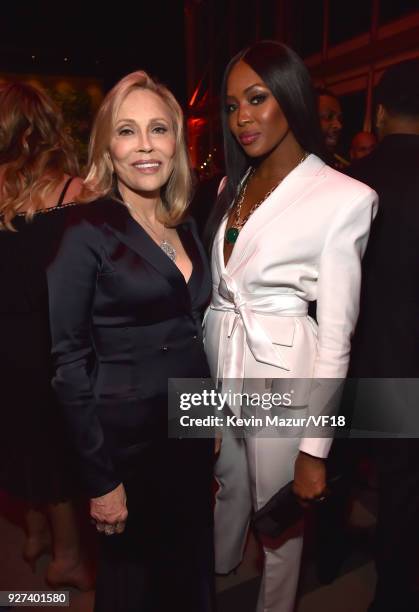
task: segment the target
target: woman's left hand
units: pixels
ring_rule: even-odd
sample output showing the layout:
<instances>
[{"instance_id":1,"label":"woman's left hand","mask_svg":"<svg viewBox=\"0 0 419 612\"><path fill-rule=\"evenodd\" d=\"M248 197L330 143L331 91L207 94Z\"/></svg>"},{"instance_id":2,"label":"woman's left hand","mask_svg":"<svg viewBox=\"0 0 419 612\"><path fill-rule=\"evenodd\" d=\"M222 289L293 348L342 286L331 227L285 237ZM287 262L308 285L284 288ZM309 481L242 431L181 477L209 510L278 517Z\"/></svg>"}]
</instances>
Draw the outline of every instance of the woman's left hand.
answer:
<instances>
[{"instance_id":1,"label":"woman's left hand","mask_svg":"<svg viewBox=\"0 0 419 612\"><path fill-rule=\"evenodd\" d=\"M326 483L326 469L325 460L321 458L315 457L300 451L295 462L294 479L293 490L300 502L304 507L308 506L310 502L322 499L325 495Z\"/></svg>"}]
</instances>

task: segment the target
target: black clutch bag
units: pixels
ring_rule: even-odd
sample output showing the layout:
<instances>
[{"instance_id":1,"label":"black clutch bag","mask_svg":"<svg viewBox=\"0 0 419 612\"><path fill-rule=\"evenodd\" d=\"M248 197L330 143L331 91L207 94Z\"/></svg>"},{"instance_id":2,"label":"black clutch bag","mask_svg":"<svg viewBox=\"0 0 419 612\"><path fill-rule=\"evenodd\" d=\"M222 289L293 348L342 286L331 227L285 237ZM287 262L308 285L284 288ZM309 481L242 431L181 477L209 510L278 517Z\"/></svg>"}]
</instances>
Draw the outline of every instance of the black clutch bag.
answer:
<instances>
[{"instance_id":1,"label":"black clutch bag","mask_svg":"<svg viewBox=\"0 0 419 612\"><path fill-rule=\"evenodd\" d=\"M303 517L305 510L300 504L292 489L293 481L291 481L283 487L260 509L253 515L252 522L252 526L258 534L272 538L276 538L299 521ZM339 474L329 479L327 483L327 495L324 501L312 502L316 505L321 504L327 504L327 501L330 496L336 494L338 485L342 482L342 476Z\"/></svg>"}]
</instances>

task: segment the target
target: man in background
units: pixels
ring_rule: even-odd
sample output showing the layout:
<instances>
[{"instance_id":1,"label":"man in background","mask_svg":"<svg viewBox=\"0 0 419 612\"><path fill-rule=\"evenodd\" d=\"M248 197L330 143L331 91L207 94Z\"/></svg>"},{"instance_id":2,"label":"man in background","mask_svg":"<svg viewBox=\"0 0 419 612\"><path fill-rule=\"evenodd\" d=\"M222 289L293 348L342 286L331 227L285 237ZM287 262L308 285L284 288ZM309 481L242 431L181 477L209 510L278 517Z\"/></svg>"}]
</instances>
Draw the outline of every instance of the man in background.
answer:
<instances>
[{"instance_id":1,"label":"man in background","mask_svg":"<svg viewBox=\"0 0 419 612\"><path fill-rule=\"evenodd\" d=\"M392 385L395 392L391 398L387 393L370 403L369 413L403 419L403 412L408 408L408 380L399 380L395 383L388 379L419 378L419 60L413 60L390 67L384 74L376 90L377 113L376 126L380 142L372 153L352 166L348 173L377 190L380 199L378 215L373 225L363 264L360 316L353 341L349 377L378 378L382 387L376 387L377 392ZM374 447L378 478L378 509L376 539L376 556L377 582L374 600L369 612L412 612L419 609L419 600L416 585L416 568L419 558L419 439L407 437L412 431L393 431L394 438L375 440ZM413 398L418 408L419 398Z\"/></svg>"},{"instance_id":2,"label":"man in background","mask_svg":"<svg viewBox=\"0 0 419 612\"><path fill-rule=\"evenodd\" d=\"M350 163L337 153L337 149L343 125L343 116L341 106L338 98L330 91L324 88L316 89L318 101L318 111L325 145L328 155L327 163L338 170L344 170Z\"/></svg>"},{"instance_id":3,"label":"man in background","mask_svg":"<svg viewBox=\"0 0 419 612\"><path fill-rule=\"evenodd\" d=\"M361 159L366 156L370 154L375 148L377 144L377 137L371 132L361 131L356 133L352 140L350 150L350 154L351 162Z\"/></svg>"}]
</instances>

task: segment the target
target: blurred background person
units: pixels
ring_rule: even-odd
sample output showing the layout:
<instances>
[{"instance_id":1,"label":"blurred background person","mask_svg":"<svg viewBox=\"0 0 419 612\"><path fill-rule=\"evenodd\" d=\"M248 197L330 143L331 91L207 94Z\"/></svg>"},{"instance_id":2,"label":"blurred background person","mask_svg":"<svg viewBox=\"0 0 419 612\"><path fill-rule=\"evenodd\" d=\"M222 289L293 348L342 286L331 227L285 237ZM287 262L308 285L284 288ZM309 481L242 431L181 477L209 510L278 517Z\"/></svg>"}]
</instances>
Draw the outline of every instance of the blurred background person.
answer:
<instances>
[{"instance_id":1,"label":"blurred background person","mask_svg":"<svg viewBox=\"0 0 419 612\"><path fill-rule=\"evenodd\" d=\"M353 138L351 142L350 151L350 155L351 163L366 156L370 154L375 148L377 144L377 138L372 132L360 131Z\"/></svg>"},{"instance_id":2,"label":"blurred background person","mask_svg":"<svg viewBox=\"0 0 419 612\"><path fill-rule=\"evenodd\" d=\"M329 90L325 88L316 88L317 95L318 109L320 124L323 135L324 143L328 156L327 163L336 169L342 170L349 165L349 162L340 155L337 150L343 126L343 115L341 105L338 97Z\"/></svg>"},{"instance_id":3,"label":"blurred background person","mask_svg":"<svg viewBox=\"0 0 419 612\"><path fill-rule=\"evenodd\" d=\"M365 408L385 419L394 415L394 422L401 422L416 406L410 403L417 398L401 379L417 379L419 375L419 241L419 59L397 64L385 71L375 91L376 110L376 127L380 142L373 152L353 165L350 171L352 176L370 185L379 194L380 206L364 259L359 319L354 336L350 365L350 377L389 379L390 387L385 380L380 381L379 394L372 405L370 398ZM374 600L370 612L409 612L419 609L419 595L417 585L417 571L419 544L419 442L414 431L394 431L394 439L375 440L372 446L377 467L378 507L375 554L377 578ZM381 423L377 421L376 429L379 433ZM392 379L398 379L397 384L392 384Z\"/></svg>"},{"instance_id":4,"label":"blurred background person","mask_svg":"<svg viewBox=\"0 0 419 612\"><path fill-rule=\"evenodd\" d=\"M52 371L46 278L45 270L64 218L63 211L74 204L74 199L80 192L82 181L78 177L78 164L59 109L43 91L22 83L12 83L0 86L0 274L2 286L0 305L0 364L2 400L0 438L0 487L18 498L25 500L26 538L23 553L24 559L35 569L36 559L50 550L52 559L48 566L46 578L50 585L69 585L84 589L89 588L91 581L80 549L80 537L76 511L71 499L76 492L76 478L71 467L71 457L58 406L50 385Z\"/></svg>"}]
</instances>

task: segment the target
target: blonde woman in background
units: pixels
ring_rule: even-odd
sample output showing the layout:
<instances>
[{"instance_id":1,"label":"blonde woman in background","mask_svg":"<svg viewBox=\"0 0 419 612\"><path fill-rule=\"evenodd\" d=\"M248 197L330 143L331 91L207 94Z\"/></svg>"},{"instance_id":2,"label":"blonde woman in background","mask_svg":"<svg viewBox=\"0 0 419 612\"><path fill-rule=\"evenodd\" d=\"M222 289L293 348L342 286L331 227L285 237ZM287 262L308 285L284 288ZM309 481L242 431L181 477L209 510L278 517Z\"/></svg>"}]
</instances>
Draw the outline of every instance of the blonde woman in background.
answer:
<instances>
[{"instance_id":1,"label":"blonde woman in background","mask_svg":"<svg viewBox=\"0 0 419 612\"><path fill-rule=\"evenodd\" d=\"M50 585L69 585L84 589L90 588L91 580L81 554L79 531L75 508L70 498L76 494L76 483L67 438L51 386L50 334L48 320L48 302L45 270L57 235L61 230L65 210L74 205L74 199L80 192L82 181L78 177L78 164L59 109L43 91L22 83L12 83L0 86L0 274L2 285L0 304L0 364L2 399L0 438L0 487L24 501L27 536L23 552L24 559L35 569L37 559L50 550L52 559L48 566L46 577Z\"/></svg>"}]
</instances>

